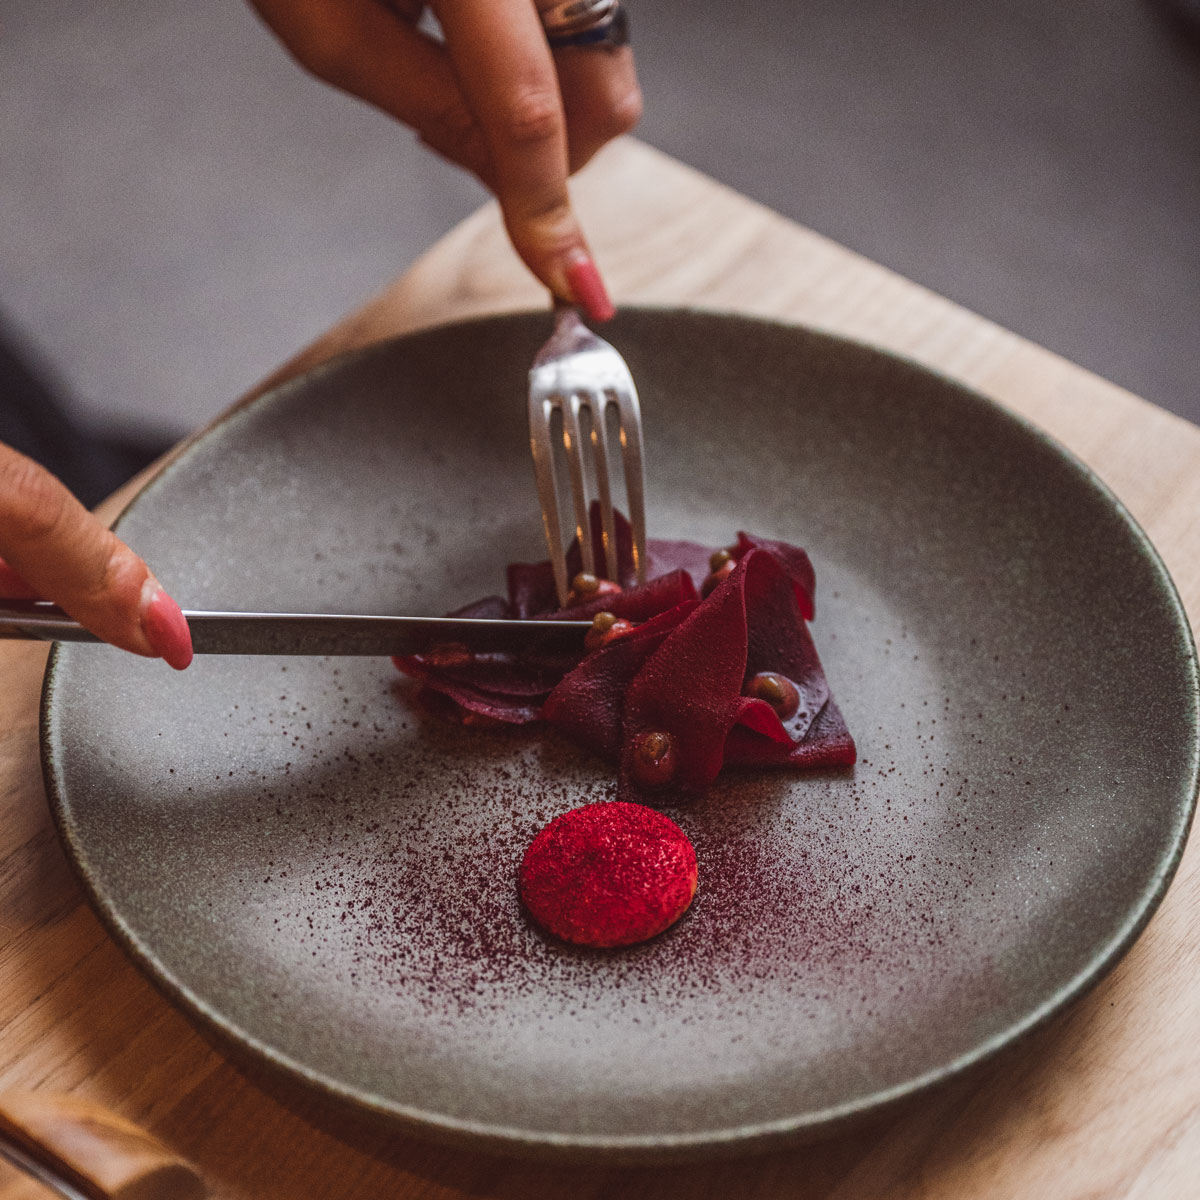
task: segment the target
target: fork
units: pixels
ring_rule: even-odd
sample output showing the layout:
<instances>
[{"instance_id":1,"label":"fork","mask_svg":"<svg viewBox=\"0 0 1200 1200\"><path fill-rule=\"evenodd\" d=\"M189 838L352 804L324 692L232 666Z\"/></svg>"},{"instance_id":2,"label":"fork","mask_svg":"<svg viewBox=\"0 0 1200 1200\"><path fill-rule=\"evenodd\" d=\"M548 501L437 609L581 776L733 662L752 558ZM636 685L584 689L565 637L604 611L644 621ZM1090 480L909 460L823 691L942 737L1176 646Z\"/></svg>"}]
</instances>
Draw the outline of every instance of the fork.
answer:
<instances>
[{"instance_id":1,"label":"fork","mask_svg":"<svg viewBox=\"0 0 1200 1200\"><path fill-rule=\"evenodd\" d=\"M566 607L570 591L559 509L560 481L558 459L566 460L583 572L600 575L589 513L592 499L599 501L604 572L610 580L618 580L617 548L610 471L608 413L615 410L633 544L633 562L639 584L645 580L644 474L640 407L632 377L620 353L585 327L575 307L555 302L555 331L538 353L530 373L529 414L531 448L538 494L559 603ZM561 426L555 430L554 413L561 415Z\"/></svg>"}]
</instances>

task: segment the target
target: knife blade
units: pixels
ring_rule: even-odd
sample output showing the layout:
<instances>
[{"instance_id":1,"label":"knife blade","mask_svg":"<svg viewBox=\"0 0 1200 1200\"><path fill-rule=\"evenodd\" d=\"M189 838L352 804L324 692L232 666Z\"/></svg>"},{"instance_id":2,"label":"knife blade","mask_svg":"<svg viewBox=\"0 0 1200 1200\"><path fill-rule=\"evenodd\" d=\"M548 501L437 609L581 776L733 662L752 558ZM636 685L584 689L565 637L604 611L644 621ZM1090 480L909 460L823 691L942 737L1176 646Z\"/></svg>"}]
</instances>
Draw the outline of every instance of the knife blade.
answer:
<instances>
[{"instance_id":1,"label":"knife blade","mask_svg":"<svg viewBox=\"0 0 1200 1200\"><path fill-rule=\"evenodd\" d=\"M184 610L196 654L358 656L413 655L460 645L474 653L579 651L591 622L492 619L351 614L253 612ZM101 641L54 605L42 601L0 600L0 639L9 639L95 643Z\"/></svg>"}]
</instances>

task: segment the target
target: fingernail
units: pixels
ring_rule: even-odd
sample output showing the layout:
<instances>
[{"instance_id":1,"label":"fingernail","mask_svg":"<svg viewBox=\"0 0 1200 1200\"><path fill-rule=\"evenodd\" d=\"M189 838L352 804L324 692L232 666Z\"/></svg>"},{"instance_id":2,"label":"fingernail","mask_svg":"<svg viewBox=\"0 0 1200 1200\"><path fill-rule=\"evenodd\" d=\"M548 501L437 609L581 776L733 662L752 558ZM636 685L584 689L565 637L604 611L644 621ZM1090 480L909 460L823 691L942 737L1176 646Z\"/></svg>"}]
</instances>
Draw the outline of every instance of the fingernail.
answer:
<instances>
[{"instance_id":1,"label":"fingernail","mask_svg":"<svg viewBox=\"0 0 1200 1200\"><path fill-rule=\"evenodd\" d=\"M152 580L148 580L146 587L152 589L149 602L144 604L142 619L143 631L152 648L175 670L184 670L193 659L192 640L187 622L177 604L162 587Z\"/></svg>"},{"instance_id":2,"label":"fingernail","mask_svg":"<svg viewBox=\"0 0 1200 1200\"><path fill-rule=\"evenodd\" d=\"M616 314L597 267L591 258L581 254L570 262L566 270L566 279L576 301L591 319L600 322L608 321Z\"/></svg>"}]
</instances>

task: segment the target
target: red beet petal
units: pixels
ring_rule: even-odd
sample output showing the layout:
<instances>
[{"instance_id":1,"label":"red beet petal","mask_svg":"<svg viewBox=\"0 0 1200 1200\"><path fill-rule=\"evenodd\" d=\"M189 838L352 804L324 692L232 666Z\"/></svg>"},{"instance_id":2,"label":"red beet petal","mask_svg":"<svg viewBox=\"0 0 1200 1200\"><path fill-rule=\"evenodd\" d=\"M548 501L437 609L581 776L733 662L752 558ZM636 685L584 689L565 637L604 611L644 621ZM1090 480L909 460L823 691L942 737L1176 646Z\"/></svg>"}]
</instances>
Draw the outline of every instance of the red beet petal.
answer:
<instances>
[{"instance_id":1,"label":"red beet petal","mask_svg":"<svg viewBox=\"0 0 1200 1200\"><path fill-rule=\"evenodd\" d=\"M512 696L486 692L467 683L432 673L423 680L424 687L451 699L464 711L508 724L529 724L541 718L542 696Z\"/></svg>"},{"instance_id":2,"label":"red beet petal","mask_svg":"<svg viewBox=\"0 0 1200 1200\"><path fill-rule=\"evenodd\" d=\"M783 722L792 740L801 740L830 696L829 687L809 631L803 618L793 581L786 574L773 551L759 550L759 554L768 554L775 566L774 570L757 569L748 583L746 597L748 631L746 672L749 677L764 673L778 674L789 680L799 693L799 704Z\"/></svg>"},{"instance_id":3,"label":"red beet petal","mask_svg":"<svg viewBox=\"0 0 1200 1200\"><path fill-rule=\"evenodd\" d=\"M678 756L675 784L684 792L702 792L724 763L798 767L846 765L855 761L855 745L835 704L805 621L813 612L814 576L808 556L799 548L742 532L730 551L739 564L698 607L696 584L709 574L710 548L683 541L652 541L648 547L649 582L635 586L629 523L617 514L618 574L627 591L619 595L597 595L587 603L558 611L549 563L513 564L508 569L509 598L485 597L454 616L585 619L604 609L639 628L614 639L586 657L564 654L414 656L395 663L469 716L520 724L543 717L583 744L621 761L621 794L638 795L641 789L633 775L630 745L640 732L670 732ZM754 676L768 671L791 679L801 697L795 711L782 721L768 703L742 693ZM578 544L567 555L572 573L582 564ZM593 505L591 530L599 545L599 512Z\"/></svg>"},{"instance_id":4,"label":"red beet petal","mask_svg":"<svg viewBox=\"0 0 1200 1200\"><path fill-rule=\"evenodd\" d=\"M585 746L614 759L620 752L626 691L649 656L661 645L663 640L695 607L695 601L688 601L646 622L587 657L556 686L545 702L543 713L546 720Z\"/></svg>"},{"instance_id":5,"label":"red beet petal","mask_svg":"<svg viewBox=\"0 0 1200 1200\"><path fill-rule=\"evenodd\" d=\"M750 554L664 641L633 680L626 695L619 793L636 797L642 794L633 767L634 740L644 732L661 731L673 735L677 757L676 786L684 793L700 793L716 778L722 764L724 742L740 711L747 650L747 636L744 583L748 571L770 556Z\"/></svg>"},{"instance_id":6,"label":"red beet petal","mask_svg":"<svg viewBox=\"0 0 1200 1200\"><path fill-rule=\"evenodd\" d=\"M555 609L539 616L551 620L563 619L582 620L594 617L597 612L608 611L617 617L637 622L642 622L687 600L696 599L697 593L689 576L684 571L675 571L619 593L597 596L583 603L563 609Z\"/></svg>"},{"instance_id":7,"label":"red beet petal","mask_svg":"<svg viewBox=\"0 0 1200 1200\"><path fill-rule=\"evenodd\" d=\"M689 541L677 540L649 539L648 544L648 578L658 577L675 570L683 570L688 574L697 592L706 576L710 573L710 560L713 548Z\"/></svg>"},{"instance_id":8,"label":"red beet petal","mask_svg":"<svg viewBox=\"0 0 1200 1200\"><path fill-rule=\"evenodd\" d=\"M857 758L856 746L843 717L835 702L831 698L820 712L803 739L797 742L788 739L781 741L763 735L746 724L737 724L730 732L725 745L725 762L731 765L788 767L794 770L853 766Z\"/></svg>"},{"instance_id":9,"label":"red beet petal","mask_svg":"<svg viewBox=\"0 0 1200 1200\"><path fill-rule=\"evenodd\" d=\"M735 554L740 559L752 548L761 548L769 551L791 581L794 587L801 614L806 620L813 621L815 614L815 573L810 558L804 550L785 542L758 537L739 531Z\"/></svg>"}]
</instances>

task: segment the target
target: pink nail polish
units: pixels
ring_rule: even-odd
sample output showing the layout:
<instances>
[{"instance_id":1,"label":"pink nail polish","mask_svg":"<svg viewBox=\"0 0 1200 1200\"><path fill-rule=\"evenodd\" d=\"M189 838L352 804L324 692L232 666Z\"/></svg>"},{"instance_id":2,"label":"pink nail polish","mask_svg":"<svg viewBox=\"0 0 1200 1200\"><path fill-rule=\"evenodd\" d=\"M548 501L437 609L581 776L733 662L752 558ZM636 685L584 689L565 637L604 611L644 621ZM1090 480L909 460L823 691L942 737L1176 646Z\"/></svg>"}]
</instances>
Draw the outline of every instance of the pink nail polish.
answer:
<instances>
[{"instance_id":1,"label":"pink nail polish","mask_svg":"<svg viewBox=\"0 0 1200 1200\"><path fill-rule=\"evenodd\" d=\"M193 659L192 642L188 625L178 605L162 588L158 587L143 614L142 624L144 632L153 649L175 670L184 670Z\"/></svg>"},{"instance_id":2,"label":"pink nail polish","mask_svg":"<svg viewBox=\"0 0 1200 1200\"><path fill-rule=\"evenodd\" d=\"M576 301L591 319L600 322L609 321L615 314L615 309L611 302L600 274L594 262L586 256L581 256L570 263L566 271L566 278Z\"/></svg>"}]
</instances>

